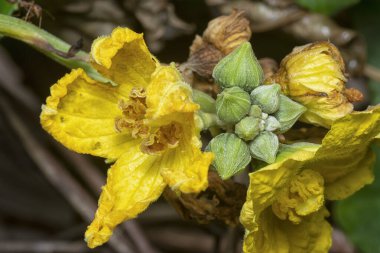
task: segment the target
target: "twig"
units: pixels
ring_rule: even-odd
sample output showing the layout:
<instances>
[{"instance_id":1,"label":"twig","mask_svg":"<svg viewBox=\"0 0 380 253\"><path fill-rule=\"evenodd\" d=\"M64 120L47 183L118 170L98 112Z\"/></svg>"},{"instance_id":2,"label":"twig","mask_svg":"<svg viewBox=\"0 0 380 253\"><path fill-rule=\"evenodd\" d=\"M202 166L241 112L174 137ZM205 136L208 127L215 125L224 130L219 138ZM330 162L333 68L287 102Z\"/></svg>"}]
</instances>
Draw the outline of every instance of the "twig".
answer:
<instances>
[{"instance_id":1,"label":"twig","mask_svg":"<svg viewBox=\"0 0 380 253\"><path fill-rule=\"evenodd\" d=\"M27 124L23 123L3 96L0 96L0 105L13 128L18 134L25 149L47 178L56 188L57 190L61 192L77 211L81 215L84 220L88 222L92 221L93 215L96 209L96 203L92 198L83 188L67 171L64 167L48 150L48 149L41 145L26 126ZM134 252L121 235L119 231L115 231L114 235L109 242L112 247L118 252L123 252L130 253Z\"/></svg>"},{"instance_id":2,"label":"twig","mask_svg":"<svg viewBox=\"0 0 380 253\"><path fill-rule=\"evenodd\" d=\"M11 59L7 52L0 46L0 85L8 92L17 100L21 102L28 108L32 109L36 113L39 109L39 103L38 99L34 96L28 88L23 85L21 80L22 78L21 71L17 66Z\"/></svg>"},{"instance_id":3,"label":"twig","mask_svg":"<svg viewBox=\"0 0 380 253\"><path fill-rule=\"evenodd\" d=\"M96 194L100 194L101 186L105 183L105 178L94 165L81 155L72 152L63 147L59 144L55 142L56 146L65 158L72 163L85 181L89 186ZM131 220L121 224L124 229L132 239L132 240L136 245L137 249L141 252L148 253L158 253L147 239L144 234L137 222L133 220Z\"/></svg>"},{"instance_id":4,"label":"twig","mask_svg":"<svg viewBox=\"0 0 380 253\"><path fill-rule=\"evenodd\" d=\"M76 253L89 251L84 242L80 241L75 242L59 241L54 241L48 240L50 241L0 241L0 252L25 252L36 253L65 252L69 253L71 252Z\"/></svg>"},{"instance_id":5,"label":"twig","mask_svg":"<svg viewBox=\"0 0 380 253\"><path fill-rule=\"evenodd\" d=\"M365 75L369 78L377 82L380 82L380 69L377 68L371 65L367 64L364 68L364 75Z\"/></svg>"},{"instance_id":6,"label":"twig","mask_svg":"<svg viewBox=\"0 0 380 253\"><path fill-rule=\"evenodd\" d=\"M166 226L162 228L152 228L147 232L149 236L154 242L162 247L167 251L174 252L187 252L208 253L212 251L214 244L214 238L208 234L200 232L200 230L198 229L191 231L172 226L172 227Z\"/></svg>"}]
</instances>

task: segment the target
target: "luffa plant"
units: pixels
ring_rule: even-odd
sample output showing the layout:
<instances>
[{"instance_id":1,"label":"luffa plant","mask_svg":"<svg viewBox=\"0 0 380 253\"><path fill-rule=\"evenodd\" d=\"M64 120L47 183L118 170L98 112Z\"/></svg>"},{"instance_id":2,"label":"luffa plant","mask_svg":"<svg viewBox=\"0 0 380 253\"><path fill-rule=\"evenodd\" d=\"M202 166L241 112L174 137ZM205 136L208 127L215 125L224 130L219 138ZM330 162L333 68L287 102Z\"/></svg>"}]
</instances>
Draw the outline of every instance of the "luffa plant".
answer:
<instances>
[{"instance_id":1,"label":"luffa plant","mask_svg":"<svg viewBox=\"0 0 380 253\"><path fill-rule=\"evenodd\" d=\"M248 168L250 181L246 200L239 219L245 228L243 251L249 253L259 252L272 253L327 253L331 245L331 227L326 219L329 214L325 204L327 200L338 200L346 198L373 180L372 168L375 158L369 145L380 135L380 107L376 106L356 113L351 102L360 99L360 92L345 87L344 63L338 50L329 42L316 43L297 48L282 61L279 70L271 76L264 78L264 73L248 41L252 31L235 25L244 23L240 12L211 21L203 37L195 40L190 59L196 59L196 72L202 73L201 66L206 66L207 77L211 74L221 90L215 99L187 84L175 64L163 65L149 52L142 35L127 28L115 28L111 35L98 38L93 43L88 62L85 52L78 53L84 58L68 60L49 51L50 44L65 50L69 47L34 27L0 16L0 33L22 40L37 47L51 57L73 70L52 86L40 117L42 127L56 139L68 148L78 152L102 157L113 164L108 171L107 183L103 188L93 222L88 227L84 237L89 247L96 247L108 241L114 228L122 222L136 217L158 198L167 186L178 195L205 191L208 185L207 174L209 169L214 170L225 180ZM289 131L321 125L329 131L316 143L305 142L302 138L288 138ZM213 136L201 149L200 130L209 130ZM25 30L9 29L12 23L25 26ZM222 39L227 32L230 36L228 40ZM209 63L206 56L215 56Z\"/></svg>"}]
</instances>

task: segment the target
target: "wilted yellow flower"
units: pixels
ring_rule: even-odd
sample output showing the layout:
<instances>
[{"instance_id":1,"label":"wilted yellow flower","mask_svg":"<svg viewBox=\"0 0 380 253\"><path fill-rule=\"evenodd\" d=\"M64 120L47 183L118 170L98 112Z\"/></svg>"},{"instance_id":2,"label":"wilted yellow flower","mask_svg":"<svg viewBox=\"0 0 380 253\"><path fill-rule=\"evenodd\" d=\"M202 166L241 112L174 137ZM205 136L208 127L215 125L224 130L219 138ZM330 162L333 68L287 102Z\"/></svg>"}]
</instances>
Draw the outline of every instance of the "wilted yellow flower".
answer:
<instances>
[{"instance_id":1,"label":"wilted yellow flower","mask_svg":"<svg viewBox=\"0 0 380 253\"><path fill-rule=\"evenodd\" d=\"M167 184L173 189L186 193L203 191L207 186L208 169L213 157L211 153L201 153L200 148L199 131L195 125L194 112L200 107L192 102L192 89L183 82L179 73L174 66L161 66L149 52L144 42L142 35L125 28L116 28L109 37L101 37L93 43L91 53L94 67L118 85L114 86L98 83L88 77L82 69L74 70L51 87L51 95L47 100L41 114L41 123L44 129L68 148L80 153L90 154L117 161L108 171L107 183L103 188L95 218L85 234L86 241L91 248L101 245L109 239L115 226L124 221L135 217L160 196Z\"/></svg>"},{"instance_id":2,"label":"wilted yellow flower","mask_svg":"<svg viewBox=\"0 0 380 253\"><path fill-rule=\"evenodd\" d=\"M344 73L345 69L343 60L337 48L332 44L328 42L319 42L303 46L297 47L288 55L282 60L279 71L268 79L265 83L279 83L282 87L283 93L292 99L304 105L308 110L301 116L300 120L309 123L329 128L334 120L341 118L353 110L353 106L346 94L345 84L346 80Z\"/></svg>"},{"instance_id":3,"label":"wilted yellow flower","mask_svg":"<svg viewBox=\"0 0 380 253\"><path fill-rule=\"evenodd\" d=\"M344 199L358 190L365 185L373 181L372 167L375 159L374 155L370 148L370 144L380 132L380 105L363 112L354 112L334 122L321 145L306 143L295 144L284 147L277 158L276 162L250 174L250 184L247 196L240 218L246 229L244 244L244 252L251 253L277 253L281 252L302 253L327 253L331 243L331 227L325 219L329 214L324 205L324 200L337 200Z\"/></svg>"}]
</instances>

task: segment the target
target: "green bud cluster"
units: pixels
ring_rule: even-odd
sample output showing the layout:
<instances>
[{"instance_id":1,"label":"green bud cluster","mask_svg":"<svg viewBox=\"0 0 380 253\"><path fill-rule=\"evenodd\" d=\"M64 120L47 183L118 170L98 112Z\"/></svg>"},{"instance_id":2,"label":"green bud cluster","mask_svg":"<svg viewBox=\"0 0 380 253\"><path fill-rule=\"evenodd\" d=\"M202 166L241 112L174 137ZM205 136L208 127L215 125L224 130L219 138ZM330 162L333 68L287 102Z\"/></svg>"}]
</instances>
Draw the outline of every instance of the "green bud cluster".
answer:
<instances>
[{"instance_id":1,"label":"green bud cluster","mask_svg":"<svg viewBox=\"0 0 380 253\"><path fill-rule=\"evenodd\" d=\"M215 154L215 158L213 165L223 179L227 179L245 168L253 158L268 163L273 163L276 158L279 147L279 140L277 135L285 132L290 129L306 109L306 108L287 97L281 93L281 86L277 84L262 85L263 79L263 71L259 63L254 54L250 43L246 42L220 61L214 69L213 76L218 85L222 88L222 91L217 97L215 104L218 119L225 124L232 133L224 133L213 138L207 148Z\"/></svg>"}]
</instances>

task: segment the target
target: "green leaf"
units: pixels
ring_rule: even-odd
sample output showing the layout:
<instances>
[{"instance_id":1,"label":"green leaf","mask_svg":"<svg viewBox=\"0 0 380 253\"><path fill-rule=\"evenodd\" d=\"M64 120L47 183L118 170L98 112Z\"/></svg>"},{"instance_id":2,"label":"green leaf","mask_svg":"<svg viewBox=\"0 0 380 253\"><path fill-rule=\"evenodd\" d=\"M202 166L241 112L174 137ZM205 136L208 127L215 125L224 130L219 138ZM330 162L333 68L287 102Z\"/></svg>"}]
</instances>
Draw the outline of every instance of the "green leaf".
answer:
<instances>
[{"instance_id":1,"label":"green leaf","mask_svg":"<svg viewBox=\"0 0 380 253\"><path fill-rule=\"evenodd\" d=\"M336 13L344 9L360 2L360 0L295 0L296 3L305 8L311 11L321 13L327 15L331 15Z\"/></svg>"},{"instance_id":2,"label":"green leaf","mask_svg":"<svg viewBox=\"0 0 380 253\"><path fill-rule=\"evenodd\" d=\"M379 159L378 159L375 165L375 171L377 175L375 177L375 183L364 188L351 197L336 204L334 210L334 217L353 243L365 253L380 253L380 242L379 238L380 232L380 163ZM380 148L376 146L375 151L378 158L380 155Z\"/></svg>"},{"instance_id":3,"label":"green leaf","mask_svg":"<svg viewBox=\"0 0 380 253\"><path fill-rule=\"evenodd\" d=\"M0 0L0 14L10 15L18 8L16 3L11 3L6 0Z\"/></svg>"}]
</instances>

